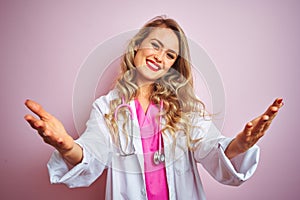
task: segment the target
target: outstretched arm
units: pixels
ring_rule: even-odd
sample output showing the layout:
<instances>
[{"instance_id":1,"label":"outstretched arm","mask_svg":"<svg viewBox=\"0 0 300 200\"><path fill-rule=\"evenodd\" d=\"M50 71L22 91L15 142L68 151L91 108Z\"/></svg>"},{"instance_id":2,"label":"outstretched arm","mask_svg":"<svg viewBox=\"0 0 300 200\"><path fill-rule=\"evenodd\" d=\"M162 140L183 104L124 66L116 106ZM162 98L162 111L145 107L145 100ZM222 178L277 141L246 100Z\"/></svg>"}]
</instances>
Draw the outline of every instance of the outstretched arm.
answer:
<instances>
[{"instance_id":1,"label":"outstretched arm","mask_svg":"<svg viewBox=\"0 0 300 200\"><path fill-rule=\"evenodd\" d=\"M236 136L233 140L228 146L225 151L225 155L230 159L236 156L241 153L245 152L255 144L256 144L259 139L263 136L267 130L280 109L283 105L283 99L281 98L277 98L272 105L271 104L265 112L265 113L251 121L247 123L243 131Z\"/></svg>"},{"instance_id":2,"label":"outstretched arm","mask_svg":"<svg viewBox=\"0 0 300 200\"><path fill-rule=\"evenodd\" d=\"M78 164L82 160L83 154L82 148L77 144L75 143L73 138L67 133L62 123L57 119L49 113L44 110L41 105L31 100L26 100L25 105L34 113L40 118L38 119L33 116L29 114L25 115L25 120L29 123L32 128L36 130L43 139L45 143L49 144L58 150L63 157L69 164L74 165Z\"/></svg>"}]
</instances>

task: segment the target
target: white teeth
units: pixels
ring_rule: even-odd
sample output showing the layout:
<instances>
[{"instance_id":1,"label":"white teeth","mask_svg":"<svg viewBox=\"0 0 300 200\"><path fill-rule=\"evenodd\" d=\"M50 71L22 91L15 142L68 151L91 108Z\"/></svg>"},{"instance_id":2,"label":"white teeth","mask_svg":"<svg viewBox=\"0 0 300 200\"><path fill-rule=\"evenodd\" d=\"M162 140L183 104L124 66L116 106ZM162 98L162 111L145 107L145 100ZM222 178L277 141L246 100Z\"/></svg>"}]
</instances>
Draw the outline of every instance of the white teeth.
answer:
<instances>
[{"instance_id":1,"label":"white teeth","mask_svg":"<svg viewBox=\"0 0 300 200\"><path fill-rule=\"evenodd\" d=\"M156 65L151 62L146 62L150 65L152 65L150 66L157 70L159 69Z\"/></svg>"}]
</instances>

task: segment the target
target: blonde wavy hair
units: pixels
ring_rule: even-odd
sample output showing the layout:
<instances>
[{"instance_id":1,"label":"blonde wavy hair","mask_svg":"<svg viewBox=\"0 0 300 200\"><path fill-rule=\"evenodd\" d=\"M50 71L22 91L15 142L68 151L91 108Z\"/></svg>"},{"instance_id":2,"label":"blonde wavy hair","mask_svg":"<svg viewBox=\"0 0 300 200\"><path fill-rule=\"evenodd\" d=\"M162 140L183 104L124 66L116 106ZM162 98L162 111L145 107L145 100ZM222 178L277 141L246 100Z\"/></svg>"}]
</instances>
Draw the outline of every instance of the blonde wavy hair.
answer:
<instances>
[{"instance_id":1,"label":"blonde wavy hair","mask_svg":"<svg viewBox=\"0 0 300 200\"><path fill-rule=\"evenodd\" d=\"M167 73L162 77L157 80L152 85L153 90L150 96L150 101L159 105L162 100L163 104L163 111L159 114L164 117L165 123L161 133L165 134L166 129L172 135L173 139L176 139L176 133L181 130L187 137L187 143L190 148L191 144L199 140L194 140L190 137L192 115L204 115L205 106L195 95L193 85L193 80L190 61L190 56L188 43L184 32L177 22L175 20L161 16L158 16L146 23L130 41L121 62L121 73L116 82L115 87L119 93L120 98L110 101L110 113L106 114L105 118L113 138L115 142L119 141L119 128L116 120L114 117L115 108L122 103L122 98L124 99L126 104L137 96L138 87L135 80L136 72L134 64L135 50L150 33L156 28L167 28L173 30L177 37L179 42L179 52L175 62ZM130 119L127 117L122 126L123 133L128 135L126 132L126 124ZM126 117L126 110L124 110L122 115Z\"/></svg>"}]
</instances>

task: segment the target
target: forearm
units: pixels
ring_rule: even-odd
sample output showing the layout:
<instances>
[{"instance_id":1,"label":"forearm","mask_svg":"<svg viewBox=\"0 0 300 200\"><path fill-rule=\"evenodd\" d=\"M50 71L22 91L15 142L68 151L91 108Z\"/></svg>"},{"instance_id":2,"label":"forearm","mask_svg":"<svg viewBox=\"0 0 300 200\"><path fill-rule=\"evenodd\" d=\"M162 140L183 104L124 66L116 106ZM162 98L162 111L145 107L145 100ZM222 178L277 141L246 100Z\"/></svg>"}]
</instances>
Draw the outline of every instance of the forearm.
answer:
<instances>
[{"instance_id":1,"label":"forearm","mask_svg":"<svg viewBox=\"0 0 300 200\"><path fill-rule=\"evenodd\" d=\"M73 148L66 152L60 152L60 153L65 160L71 165L74 166L81 162L83 158L83 151L81 147L76 143L74 142Z\"/></svg>"}]
</instances>

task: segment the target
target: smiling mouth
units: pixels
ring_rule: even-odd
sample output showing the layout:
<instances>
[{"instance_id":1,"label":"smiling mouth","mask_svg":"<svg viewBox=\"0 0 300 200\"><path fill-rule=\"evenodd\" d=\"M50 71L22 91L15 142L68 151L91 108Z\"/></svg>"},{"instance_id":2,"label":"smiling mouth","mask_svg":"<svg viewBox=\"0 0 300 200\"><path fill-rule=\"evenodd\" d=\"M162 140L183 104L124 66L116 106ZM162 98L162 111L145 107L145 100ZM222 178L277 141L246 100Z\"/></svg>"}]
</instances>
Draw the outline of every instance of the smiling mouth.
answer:
<instances>
[{"instance_id":1,"label":"smiling mouth","mask_svg":"<svg viewBox=\"0 0 300 200\"><path fill-rule=\"evenodd\" d=\"M146 63L147 67L151 69L151 70L156 72L160 70L161 69L160 66L157 65L157 64L150 60L146 60Z\"/></svg>"}]
</instances>

